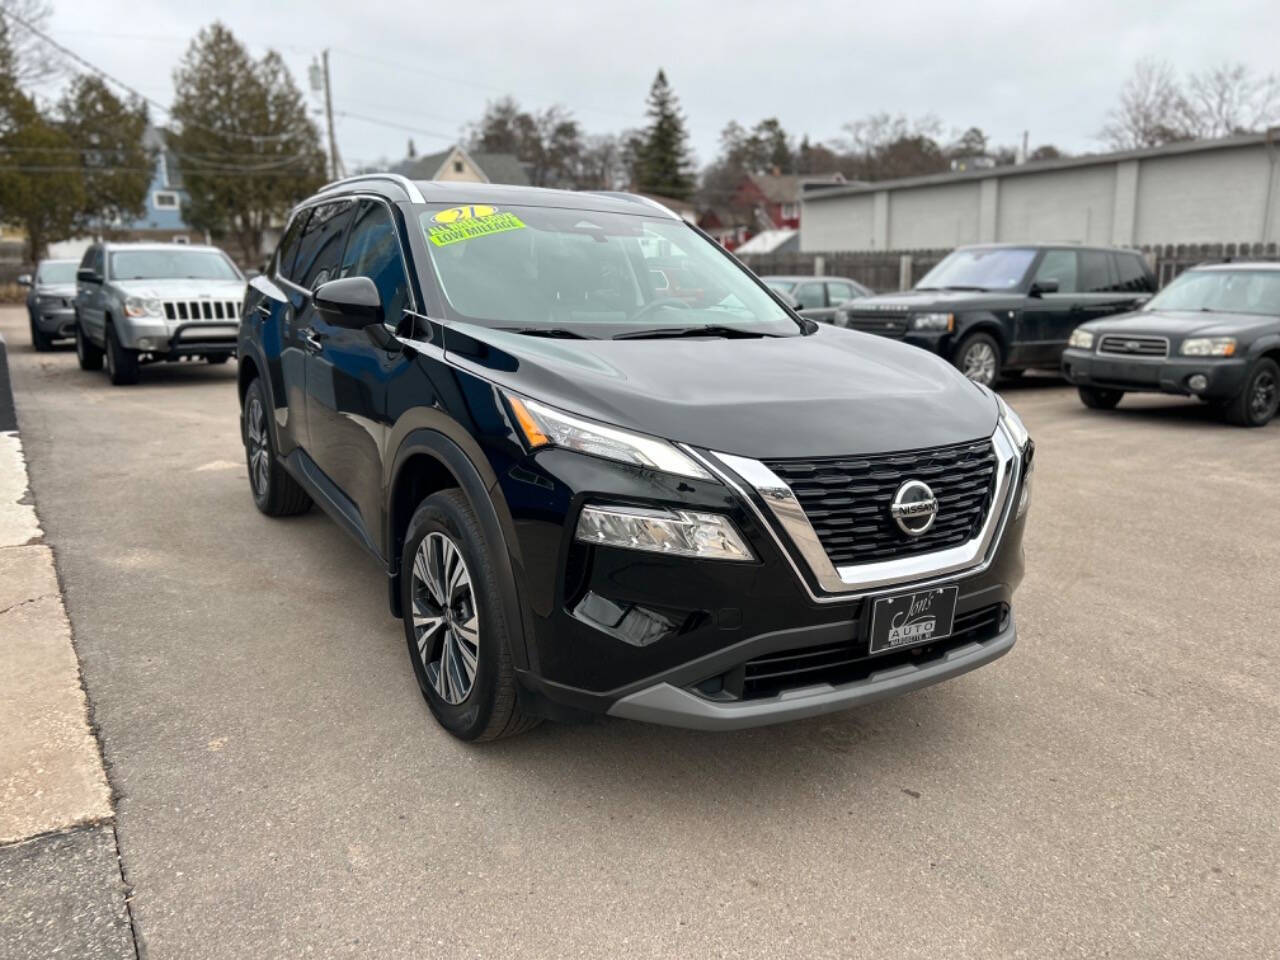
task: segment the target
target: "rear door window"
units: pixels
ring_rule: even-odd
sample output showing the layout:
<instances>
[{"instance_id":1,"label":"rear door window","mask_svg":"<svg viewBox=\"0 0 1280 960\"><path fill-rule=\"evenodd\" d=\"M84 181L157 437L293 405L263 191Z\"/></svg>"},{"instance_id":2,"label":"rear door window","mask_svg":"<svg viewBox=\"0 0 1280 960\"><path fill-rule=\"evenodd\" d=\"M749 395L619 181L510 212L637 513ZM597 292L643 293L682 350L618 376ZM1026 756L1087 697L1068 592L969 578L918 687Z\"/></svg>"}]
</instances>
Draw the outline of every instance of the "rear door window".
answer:
<instances>
[{"instance_id":1,"label":"rear door window","mask_svg":"<svg viewBox=\"0 0 1280 960\"><path fill-rule=\"evenodd\" d=\"M1079 275L1080 291L1087 293L1098 293L1116 290L1116 280L1112 273L1112 257L1105 252L1085 250L1079 252L1080 271Z\"/></svg>"},{"instance_id":2,"label":"rear door window","mask_svg":"<svg viewBox=\"0 0 1280 960\"><path fill-rule=\"evenodd\" d=\"M855 294L854 289L850 284L844 282L834 281L828 281L827 287L830 305L834 306L842 304L854 298Z\"/></svg>"},{"instance_id":3,"label":"rear door window","mask_svg":"<svg viewBox=\"0 0 1280 960\"><path fill-rule=\"evenodd\" d=\"M345 231L350 220L354 204L351 200L318 205L314 209L301 233L299 250L293 269L293 282L309 291L313 291L320 285L337 276L341 258Z\"/></svg>"},{"instance_id":4,"label":"rear door window","mask_svg":"<svg viewBox=\"0 0 1280 960\"><path fill-rule=\"evenodd\" d=\"M311 214L311 209L306 209L299 212L291 222L277 249L276 269L279 275L287 279L293 279L292 271L300 245L303 230Z\"/></svg>"},{"instance_id":5,"label":"rear door window","mask_svg":"<svg viewBox=\"0 0 1280 960\"><path fill-rule=\"evenodd\" d=\"M1079 291L1078 280L1077 252L1072 250L1048 250L1044 255L1035 275L1035 283L1051 280L1057 281L1059 293L1074 293Z\"/></svg>"},{"instance_id":6,"label":"rear door window","mask_svg":"<svg viewBox=\"0 0 1280 960\"><path fill-rule=\"evenodd\" d=\"M386 321L393 325L398 322L407 304L408 288L397 230L388 209L378 201L362 200L346 245L339 277L364 276L373 280L378 289Z\"/></svg>"}]
</instances>

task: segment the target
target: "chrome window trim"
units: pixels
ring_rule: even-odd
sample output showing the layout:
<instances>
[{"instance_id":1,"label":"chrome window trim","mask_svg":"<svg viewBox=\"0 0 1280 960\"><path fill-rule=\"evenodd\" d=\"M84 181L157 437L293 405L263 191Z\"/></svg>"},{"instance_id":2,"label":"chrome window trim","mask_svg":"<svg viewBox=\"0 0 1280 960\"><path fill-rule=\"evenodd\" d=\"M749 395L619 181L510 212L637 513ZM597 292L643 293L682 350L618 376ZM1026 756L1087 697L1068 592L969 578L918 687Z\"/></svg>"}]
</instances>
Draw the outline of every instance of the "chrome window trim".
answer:
<instances>
[{"instance_id":1,"label":"chrome window trim","mask_svg":"<svg viewBox=\"0 0 1280 960\"><path fill-rule=\"evenodd\" d=\"M426 199L415 183L405 176L391 173L375 173L358 175L331 182L318 189L317 194L323 194L351 184L376 180L387 181L394 183L404 190L410 202L417 204L425 203Z\"/></svg>"},{"instance_id":2,"label":"chrome window trim","mask_svg":"<svg viewBox=\"0 0 1280 960\"><path fill-rule=\"evenodd\" d=\"M921 587L983 572L989 565L1016 504L1015 492L1021 470L1021 455L1001 423L990 437L997 456L996 490L985 522L978 534L964 545L887 561L834 567L791 487L758 460L711 451L704 455L685 444L676 445L703 465L742 498L778 546L813 601L821 603L847 601L892 588ZM815 592L797 564L797 553L817 582L821 592ZM758 496L754 497L735 480L736 475ZM757 502L757 497L766 506L768 517ZM778 533L784 531L789 544Z\"/></svg>"}]
</instances>

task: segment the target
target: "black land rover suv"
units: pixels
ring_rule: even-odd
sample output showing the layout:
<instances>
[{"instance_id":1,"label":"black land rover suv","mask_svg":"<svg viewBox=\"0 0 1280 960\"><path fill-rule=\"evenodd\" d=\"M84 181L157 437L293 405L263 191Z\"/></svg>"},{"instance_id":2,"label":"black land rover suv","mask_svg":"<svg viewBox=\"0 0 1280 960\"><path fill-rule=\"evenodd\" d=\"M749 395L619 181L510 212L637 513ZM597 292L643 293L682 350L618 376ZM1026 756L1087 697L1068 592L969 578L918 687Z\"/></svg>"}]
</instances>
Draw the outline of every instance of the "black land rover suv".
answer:
<instances>
[{"instance_id":1,"label":"black land rover suv","mask_svg":"<svg viewBox=\"0 0 1280 960\"><path fill-rule=\"evenodd\" d=\"M1059 245L983 245L957 248L929 272L912 291L882 295L855 301L835 317L836 325L904 340L948 358L971 379L991 387L1004 375L1013 375L1029 368L1057 369L1072 331L1081 323L1135 308L1156 290L1155 279L1142 256L1131 250Z\"/></svg>"},{"instance_id":2,"label":"black land rover suv","mask_svg":"<svg viewBox=\"0 0 1280 960\"><path fill-rule=\"evenodd\" d=\"M623 194L577 193L466 183L419 183L376 174L332 184L295 209L266 273L251 280L239 344L242 421L253 500L268 515L294 514L316 502L386 570L391 610L402 619L412 666L429 707L445 729L466 740L518 733L537 719L598 713L708 729L736 728L822 713L921 687L995 660L1015 643L1012 594L1023 573L1022 541L1033 447L1020 421L996 396L922 351L803 319L707 236L650 200ZM681 270L680 294L656 278L667 269Z\"/></svg>"}]
</instances>

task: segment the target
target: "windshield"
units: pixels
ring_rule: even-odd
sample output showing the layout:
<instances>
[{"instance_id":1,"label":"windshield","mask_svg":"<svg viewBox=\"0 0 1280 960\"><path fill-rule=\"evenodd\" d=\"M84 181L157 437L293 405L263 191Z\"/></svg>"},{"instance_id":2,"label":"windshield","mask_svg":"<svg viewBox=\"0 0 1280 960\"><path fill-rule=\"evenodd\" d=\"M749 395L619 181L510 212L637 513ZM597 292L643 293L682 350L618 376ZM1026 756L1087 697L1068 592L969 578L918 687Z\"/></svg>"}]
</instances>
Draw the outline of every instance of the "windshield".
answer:
<instances>
[{"instance_id":1,"label":"windshield","mask_svg":"<svg viewBox=\"0 0 1280 960\"><path fill-rule=\"evenodd\" d=\"M1205 270L1186 272L1149 301L1145 309L1172 311L1207 311L1270 315L1280 315L1280 270Z\"/></svg>"},{"instance_id":2,"label":"windshield","mask_svg":"<svg viewBox=\"0 0 1280 960\"><path fill-rule=\"evenodd\" d=\"M1021 248L975 248L956 250L941 261L915 287L920 290L939 289L1009 290L1021 284L1035 256L1036 250Z\"/></svg>"},{"instance_id":3,"label":"windshield","mask_svg":"<svg viewBox=\"0 0 1280 960\"><path fill-rule=\"evenodd\" d=\"M40 264L37 273L37 282L45 284L67 284L74 283L76 279L77 261L48 261Z\"/></svg>"},{"instance_id":4,"label":"windshield","mask_svg":"<svg viewBox=\"0 0 1280 960\"><path fill-rule=\"evenodd\" d=\"M803 329L751 276L683 221L558 208L471 206L426 209L419 215L432 263L450 308L466 320L548 336L612 337L645 333L691 335L706 327L709 335L798 335Z\"/></svg>"},{"instance_id":5,"label":"windshield","mask_svg":"<svg viewBox=\"0 0 1280 960\"><path fill-rule=\"evenodd\" d=\"M162 279L179 278L215 280L237 280L241 278L238 272L225 255L215 251L164 250L113 251L110 256L110 276L116 280Z\"/></svg>"}]
</instances>

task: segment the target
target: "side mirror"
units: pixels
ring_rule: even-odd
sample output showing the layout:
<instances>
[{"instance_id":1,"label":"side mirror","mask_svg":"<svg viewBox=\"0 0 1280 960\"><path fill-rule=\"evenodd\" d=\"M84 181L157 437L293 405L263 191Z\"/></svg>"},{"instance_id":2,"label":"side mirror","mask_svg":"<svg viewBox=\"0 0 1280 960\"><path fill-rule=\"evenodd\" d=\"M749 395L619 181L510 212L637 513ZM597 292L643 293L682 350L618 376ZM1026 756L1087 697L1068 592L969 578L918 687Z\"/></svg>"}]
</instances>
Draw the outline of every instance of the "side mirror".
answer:
<instances>
[{"instance_id":1,"label":"side mirror","mask_svg":"<svg viewBox=\"0 0 1280 960\"><path fill-rule=\"evenodd\" d=\"M32 276L29 274L20 274L17 278L16 282L21 286L26 287L30 287L33 282Z\"/></svg>"},{"instance_id":2,"label":"side mirror","mask_svg":"<svg viewBox=\"0 0 1280 960\"><path fill-rule=\"evenodd\" d=\"M76 276L77 281L89 283L101 283L103 278L93 270L86 268L77 269Z\"/></svg>"},{"instance_id":3,"label":"side mirror","mask_svg":"<svg viewBox=\"0 0 1280 960\"><path fill-rule=\"evenodd\" d=\"M313 294L313 304L331 325L347 329L360 330L372 325L381 325L384 321L384 310L377 287L369 277L355 276L326 282L320 285Z\"/></svg>"},{"instance_id":4,"label":"side mirror","mask_svg":"<svg viewBox=\"0 0 1280 960\"><path fill-rule=\"evenodd\" d=\"M1030 296L1037 296L1045 294L1058 292L1060 285L1058 279L1046 279L1033 282L1030 291Z\"/></svg>"}]
</instances>

